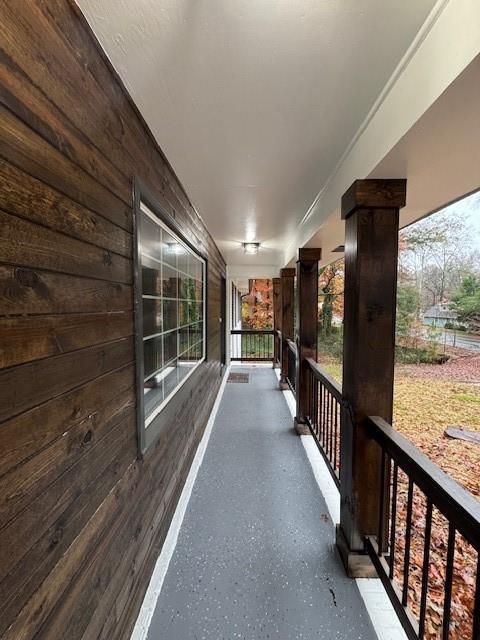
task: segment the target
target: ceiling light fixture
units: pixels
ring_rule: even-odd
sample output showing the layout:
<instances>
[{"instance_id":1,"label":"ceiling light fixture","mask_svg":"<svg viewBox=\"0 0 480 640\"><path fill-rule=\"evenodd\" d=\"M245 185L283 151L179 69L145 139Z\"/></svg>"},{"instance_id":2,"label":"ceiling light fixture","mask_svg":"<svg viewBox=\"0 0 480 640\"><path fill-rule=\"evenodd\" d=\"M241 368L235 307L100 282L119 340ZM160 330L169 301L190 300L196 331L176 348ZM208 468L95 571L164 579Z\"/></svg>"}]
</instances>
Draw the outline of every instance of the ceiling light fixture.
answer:
<instances>
[{"instance_id":1,"label":"ceiling light fixture","mask_svg":"<svg viewBox=\"0 0 480 640\"><path fill-rule=\"evenodd\" d=\"M242 244L244 251L245 254L257 254L259 250L260 244L259 242L243 242Z\"/></svg>"}]
</instances>

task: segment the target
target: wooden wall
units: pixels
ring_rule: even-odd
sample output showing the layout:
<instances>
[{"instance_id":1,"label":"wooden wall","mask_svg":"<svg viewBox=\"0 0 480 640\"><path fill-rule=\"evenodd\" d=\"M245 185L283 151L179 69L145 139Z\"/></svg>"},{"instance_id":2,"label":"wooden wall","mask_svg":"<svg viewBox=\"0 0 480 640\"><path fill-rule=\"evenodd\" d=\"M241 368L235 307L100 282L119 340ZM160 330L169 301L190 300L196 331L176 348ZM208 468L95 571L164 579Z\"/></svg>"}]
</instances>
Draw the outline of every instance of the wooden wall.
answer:
<instances>
[{"instance_id":1,"label":"wooden wall","mask_svg":"<svg viewBox=\"0 0 480 640\"><path fill-rule=\"evenodd\" d=\"M0 610L0 637L4 640L111 640L128 638L186 474L220 382L219 345L220 279L226 269L222 258L130 100L109 67L72 1L62 0L0 0ZM175 398L175 419L141 462L136 459L132 268L132 176L137 175L169 213L181 224L187 236L208 255L208 360Z\"/></svg>"}]
</instances>

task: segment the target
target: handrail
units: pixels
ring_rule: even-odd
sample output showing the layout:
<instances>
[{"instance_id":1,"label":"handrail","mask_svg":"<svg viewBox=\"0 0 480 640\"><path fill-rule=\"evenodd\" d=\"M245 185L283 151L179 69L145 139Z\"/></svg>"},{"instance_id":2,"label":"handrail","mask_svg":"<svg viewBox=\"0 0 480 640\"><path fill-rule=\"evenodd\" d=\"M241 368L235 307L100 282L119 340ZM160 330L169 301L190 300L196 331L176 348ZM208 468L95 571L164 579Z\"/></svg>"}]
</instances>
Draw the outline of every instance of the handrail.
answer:
<instances>
[{"instance_id":1,"label":"handrail","mask_svg":"<svg viewBox=\"0 0 480 640\"><path fill-rule=\"evenodd\" d=\"M477 499L461 486L383 419L379 417L369 417L367 425L370 435L413 481L418 488L426 495L445 516L455 524L455 528L476 548L480 550L480 503Z\"/></svg>"},{"instance_id":2,"label":"handrail","mask_svg":"<svg viewBox=\"0 0 480 640\"><path fill-rule=\"evenodd\" d=\"M312 358L308 357L306 361L310 368L315 379L321 381L335 397L339 402L343 402L342 397L342 388L340 384L318 363L314 360Z\"/></svg>"},{"instance_id":3,"label":"handrail","mask_svg":"<svg viewBox=\"0 0 480 640\"><path fill-rule=\"evenodd\" d=\"M272 329L250 329L246 330L240 329L233 329L229 332L234 335L250 335L254 334L267 335L274 335L275 331Z\"/></svg>"},{"instance_id":4,"label":"handrail","mask_svg":"<svg viewBox=\"0 0 480 640\"><path fill-rule=\"evenodd\" d=\"M288 347L292 352L296 354L298 353L298 349L296 343L288 338L286 338L286 342Z\"/></svg>"}]
</instances>

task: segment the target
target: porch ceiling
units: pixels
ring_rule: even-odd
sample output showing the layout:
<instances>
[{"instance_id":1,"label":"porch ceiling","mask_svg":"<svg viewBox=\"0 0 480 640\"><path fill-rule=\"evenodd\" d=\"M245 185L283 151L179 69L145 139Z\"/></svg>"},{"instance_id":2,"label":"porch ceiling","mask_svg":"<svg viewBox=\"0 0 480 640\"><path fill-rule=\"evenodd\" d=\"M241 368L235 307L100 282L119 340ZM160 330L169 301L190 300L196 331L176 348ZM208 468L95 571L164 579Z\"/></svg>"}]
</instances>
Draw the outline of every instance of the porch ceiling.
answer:
<instances>
[{"instance_id":1,"label":"porch ceiling","mask_svg":"<svg viewBox=\"0 0 480 640\"><path fill-rule=\"evenodd\" d=\"M229 264L282 264L285 247L339 161L384 86L435 4L435 0L247 0L241 3L222 0L76 0L187 191L189 197L205 221ZM244 256L239 243L245 240L260 240L263 248L257 256Z\"/></svg>"}]
</instances>

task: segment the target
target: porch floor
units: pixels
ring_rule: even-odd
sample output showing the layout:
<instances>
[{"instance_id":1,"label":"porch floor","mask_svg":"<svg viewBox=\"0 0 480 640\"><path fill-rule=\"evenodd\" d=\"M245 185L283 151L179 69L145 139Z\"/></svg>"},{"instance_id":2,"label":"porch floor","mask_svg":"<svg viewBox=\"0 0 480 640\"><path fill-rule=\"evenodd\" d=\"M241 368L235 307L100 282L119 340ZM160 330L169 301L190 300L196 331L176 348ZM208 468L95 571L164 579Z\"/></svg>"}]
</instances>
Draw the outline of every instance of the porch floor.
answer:
<instances>
[{"instance_id":1,"label":"porch floor","mask_svg":"<svg viewBox=\"0 0 480 640\"><path fill-rule=\"evenodd\" d=\"M346 577L334 545L334 528L299 437L293 432L291 416L273 370L266 367L235 367L232 371L249 373L249 383L227 383L204 458L197 477L148 633L148 640L295 639L374 640L376 635L355 582Z\"/></svg>"}]
</instances>

